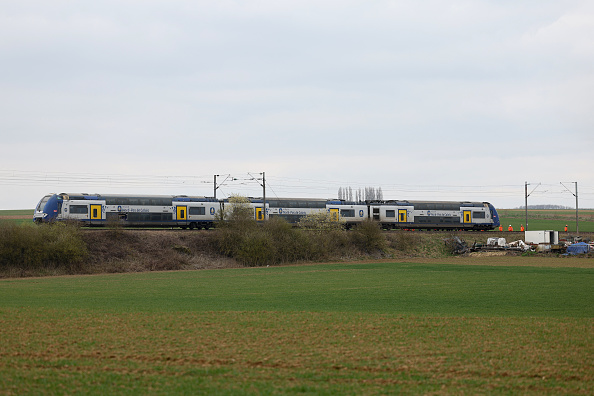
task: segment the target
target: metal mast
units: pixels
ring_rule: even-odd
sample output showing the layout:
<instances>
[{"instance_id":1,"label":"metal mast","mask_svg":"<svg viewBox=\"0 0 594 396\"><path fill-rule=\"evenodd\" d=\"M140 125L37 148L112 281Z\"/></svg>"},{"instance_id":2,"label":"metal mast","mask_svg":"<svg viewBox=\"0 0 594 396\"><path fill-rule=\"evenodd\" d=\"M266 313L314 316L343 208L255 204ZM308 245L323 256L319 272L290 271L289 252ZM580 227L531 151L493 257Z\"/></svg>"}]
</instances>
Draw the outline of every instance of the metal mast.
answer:
<instances>
[{"instance_id":1,"label":"metal mast","mask_svg":"<svg viewBox=\"0 0 594 396\"><path fill-rule=\"evenodd\" d=\"M570 183L574 183L575 185L575 193L571 192L563 183L564 182L560 182L561 185L564 185L562 186L573 195L575 196L576 200L576 234L579 234L579 229L578 210L578 193L577 182L568 182Z\"/></svg>"}]
</instances>

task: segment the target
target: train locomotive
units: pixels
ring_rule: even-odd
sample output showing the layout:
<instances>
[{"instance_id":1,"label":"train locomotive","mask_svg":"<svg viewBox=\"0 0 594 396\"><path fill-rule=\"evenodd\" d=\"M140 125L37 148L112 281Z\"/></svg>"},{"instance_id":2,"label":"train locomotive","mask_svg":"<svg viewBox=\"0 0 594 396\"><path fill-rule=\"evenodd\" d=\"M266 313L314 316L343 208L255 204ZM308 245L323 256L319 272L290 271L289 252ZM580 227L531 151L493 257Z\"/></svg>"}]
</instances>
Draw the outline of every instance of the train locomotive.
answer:
<instances>
[{"instance_id":1,"label":"train locomotive","mask_svg":"<svg viewBox=\"0 0 594 396\"><path fill-rule=\"evenodd\" d=\"M262 221L266 218L282 218L290 223L296 223L303 217L313 213L325 212L330 213L332 219L341 222L348 228L368 220L376 222L384 229L490 230L500 226L499 216L493 205L487 202L384 200L355 202L342 200L283 198L264 199L250 198L248 205L252 208L255 220ZM104 226L110 224L140 227L177 227L195 229L213 227L221 210L234 203L207 197L179 195L142 195L67 193L46 195L41 199L34 212L33 220L37 223L64 221L76 221L89 226Z\"/></svg>"}]
</instances>

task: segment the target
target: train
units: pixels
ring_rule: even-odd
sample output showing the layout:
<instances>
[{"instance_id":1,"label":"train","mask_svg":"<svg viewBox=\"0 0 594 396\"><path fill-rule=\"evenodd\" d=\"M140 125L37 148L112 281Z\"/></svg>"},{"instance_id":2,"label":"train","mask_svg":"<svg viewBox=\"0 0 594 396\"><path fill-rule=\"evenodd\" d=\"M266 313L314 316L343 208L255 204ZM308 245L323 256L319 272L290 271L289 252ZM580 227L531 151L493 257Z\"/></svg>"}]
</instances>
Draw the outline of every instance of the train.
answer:
<instances>
[{"instance_id":1,"label":"train","mask_svg":"<svg viewBox=\"0 0 594 396\"><path fill-rule=\"evenodd\" d=\"M357 202L333 199L275 198L254 198L247 198L246 204L253 209L254 220L259 221L275 218L281 218L293 224L309 214L324 212L329 213L331 219L342 222L347 229L366 221L373 221L385 229L477 230L484 231L499 227L500 221L496 208L490 202L384 200L362 201ZM103 226L114 224L137 227L179 227L183 229L206 229L214 227L222 211L233 203L228 200L200 196L166 195L91 194L83 193L46 194L39 202L35 209L33 219L34 223L47 223L65 221L75 221L88 226Z\"/></svg>"}]
</instances>

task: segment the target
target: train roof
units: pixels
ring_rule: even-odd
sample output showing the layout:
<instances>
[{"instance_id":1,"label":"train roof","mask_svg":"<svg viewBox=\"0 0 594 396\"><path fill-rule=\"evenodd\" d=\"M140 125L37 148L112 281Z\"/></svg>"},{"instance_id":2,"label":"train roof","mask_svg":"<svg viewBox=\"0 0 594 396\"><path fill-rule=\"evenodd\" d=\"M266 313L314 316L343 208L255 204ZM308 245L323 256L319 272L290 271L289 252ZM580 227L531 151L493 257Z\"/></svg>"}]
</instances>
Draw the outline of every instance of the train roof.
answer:
<instances>
[{"instance_id":1,"label":"train roof","mask_svg":"<svg viewBox=\"0 0 594 396\"><path fill-rule=\"evenodd\" d=\"M171 199L177 201L208 201L212 200L215 201L217 200L214 198L202 196L173 195L166 195L122 194L102 194L94 193L96 194L82 193L60 193L56 194L66 199L86 199L90 200L110 198L131 198L164 199Z\"/></svg>"},{"instance_id":2,"label":"train roof","mask_svg":"<svg viewBox=\"0 0 594 396\"><path fill-rule=\"evenodd\" d=\"M483 205L484 204L489 204L489 202L479 201L450 201L428 200L374 200L372 201L368 201L369 203L384 204L417 204L460 204L460 206L479 204Z\"/></svg>"}]
</instances>

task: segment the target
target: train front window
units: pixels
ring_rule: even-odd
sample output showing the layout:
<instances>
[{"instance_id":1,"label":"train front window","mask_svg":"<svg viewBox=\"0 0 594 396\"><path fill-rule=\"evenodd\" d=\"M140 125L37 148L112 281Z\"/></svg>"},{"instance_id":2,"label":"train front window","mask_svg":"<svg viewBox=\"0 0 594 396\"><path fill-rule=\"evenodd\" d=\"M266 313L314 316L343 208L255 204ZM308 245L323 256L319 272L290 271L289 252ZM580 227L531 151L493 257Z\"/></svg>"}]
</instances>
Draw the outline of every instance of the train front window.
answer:
<instances>
[{"instance_id":1,"label":"train front window","mask_svg":"<svg viewBox=\"0 0 594 396\"><path fill-rule=\"evenodd\" d=\"M45 196L39 203L36 209L38 211L43 211L44 208L46 204L51 197L52 196Z\"/></svg>"}]
</instances>

